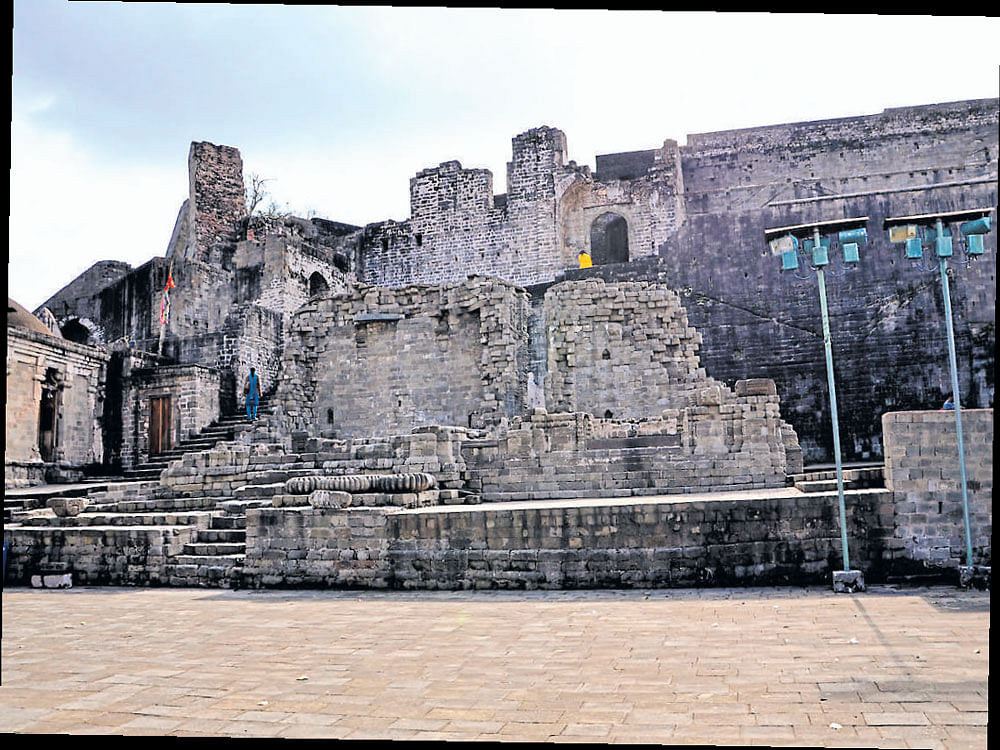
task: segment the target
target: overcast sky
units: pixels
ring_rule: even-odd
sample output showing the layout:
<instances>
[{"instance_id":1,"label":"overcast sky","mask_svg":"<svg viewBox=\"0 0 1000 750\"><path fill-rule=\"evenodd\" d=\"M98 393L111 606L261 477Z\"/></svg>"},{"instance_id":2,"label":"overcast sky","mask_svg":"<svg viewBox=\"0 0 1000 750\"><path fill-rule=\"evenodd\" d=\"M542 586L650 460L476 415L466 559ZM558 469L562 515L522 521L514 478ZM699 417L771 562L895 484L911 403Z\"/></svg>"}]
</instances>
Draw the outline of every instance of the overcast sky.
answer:
<instances>
[{"instance_id":1,"label":"overcast sky","mask_svg":"<svg viewBox=\"0 0 1000 750\"><path fill-rule=\"evenodd\" d=\"M194 139L239 147L246 171L266 177L273 197L294 212L356 224L409 217L408 180L420 170L453 159L494 172L494 192L503 193L512 136L542 124L565 131L571 160L594 167L594 155L654 148L670 137L683 145L689 133L876 113L892 107L998 96L1000 19L642 12L69 3L54 0L14 0L9 295L31 310L98 260L115 259L138 265L164 253L179 208L188 191L187 154Z\"/></svg>"}]
</instances>

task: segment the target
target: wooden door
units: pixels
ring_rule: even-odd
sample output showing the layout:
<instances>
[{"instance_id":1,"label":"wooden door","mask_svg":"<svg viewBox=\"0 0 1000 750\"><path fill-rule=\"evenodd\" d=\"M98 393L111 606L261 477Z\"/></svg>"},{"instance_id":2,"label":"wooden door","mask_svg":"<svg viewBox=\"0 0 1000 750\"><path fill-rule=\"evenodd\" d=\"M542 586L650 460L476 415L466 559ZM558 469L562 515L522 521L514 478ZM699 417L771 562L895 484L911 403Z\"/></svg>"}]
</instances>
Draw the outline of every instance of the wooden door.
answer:
<instances>
[{"instance_id":1,"label":"wooden door","mask_svg":"<svg viewBox=\"0 0 1000 750\"><path fill-rule=\"evenodd\" d=\"M170 423L171 401L169 396L150 397L149 447L150 456L168 451L171 447Z\"/></svg>"}]
</instances>

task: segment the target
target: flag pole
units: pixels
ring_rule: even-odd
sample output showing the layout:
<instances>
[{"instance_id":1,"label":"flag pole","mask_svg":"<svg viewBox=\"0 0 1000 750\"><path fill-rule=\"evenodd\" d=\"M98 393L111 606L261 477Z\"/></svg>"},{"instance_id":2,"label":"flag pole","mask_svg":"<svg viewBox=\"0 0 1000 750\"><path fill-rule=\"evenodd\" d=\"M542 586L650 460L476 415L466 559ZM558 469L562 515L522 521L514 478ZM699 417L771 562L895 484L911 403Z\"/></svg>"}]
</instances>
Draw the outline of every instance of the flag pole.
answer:
<instances>
[{"instance_id":1,"label":"flag pole","mask_svg":"<svg viewBox=\"0 0 1000 750\"><path fill-rule=\"evenodd\" d=\"M165 333L166 325L170 310L169 289L174 286L172 275L172 260L168 268L168 278L166 282L162 293L161 300L160 328L158 346L158 356L162 356L165 338Z\"/></svg>"}]
</instances>

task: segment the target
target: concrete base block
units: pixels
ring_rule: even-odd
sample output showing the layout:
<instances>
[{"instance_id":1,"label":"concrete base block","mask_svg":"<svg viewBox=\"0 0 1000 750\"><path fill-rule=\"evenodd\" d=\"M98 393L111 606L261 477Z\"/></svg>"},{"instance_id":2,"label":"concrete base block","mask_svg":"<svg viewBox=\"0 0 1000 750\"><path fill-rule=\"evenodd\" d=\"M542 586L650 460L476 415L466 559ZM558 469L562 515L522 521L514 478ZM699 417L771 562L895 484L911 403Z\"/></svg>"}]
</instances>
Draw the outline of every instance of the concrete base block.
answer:
<instances>
[{"instance_id":1,"label":"concrete base block","mask_svg":"<svg viewBox=\"0 0 1000 750\"><path fill-rule=\"evenodd\" d=\"M864 592L866 588L862 571L856 570L850 570L846 571L833 571L833 591L839 593L847 593Z\"/></svg>"},{"instance_id":2,"label":"concrete base block","mask_svg":"<svg viewBox=\"0 0 1000 750\"><path fill-rule=\"evenodd\" d=\"M36 574L31 576L31 585L35 588L58 588L60 589L72 587L72 573L55 573L53 574Z\"/></svg>"},{"instance_id":3,"label":"concrete base block","mask_svg":"<svg viewBox=\"0 0 1000 750\"><path fill-rule=\"evenodd\" d=\"M966 589L974 587L980 590L986 590L990 588L991 578L991 566L984 566L974 565L972 566L959 566L959 587Z\"/></svg>"}]
</instances>

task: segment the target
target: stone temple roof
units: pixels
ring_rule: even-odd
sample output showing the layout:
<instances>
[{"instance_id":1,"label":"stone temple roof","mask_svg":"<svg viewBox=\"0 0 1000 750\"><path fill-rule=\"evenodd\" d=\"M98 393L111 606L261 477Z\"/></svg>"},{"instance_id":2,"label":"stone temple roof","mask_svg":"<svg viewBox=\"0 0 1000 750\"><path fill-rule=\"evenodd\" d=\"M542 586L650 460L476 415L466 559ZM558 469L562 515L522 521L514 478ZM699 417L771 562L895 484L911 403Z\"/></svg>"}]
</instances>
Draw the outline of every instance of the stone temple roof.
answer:
<instances>
[{"instance_id":1,"label":"stone temple roof","mask_svg":"<svg viewBox=\"0 0 1000 750\"><path fill-rule=\"evenodd\" d=\"M8 298L7 315L7 325L30 330L39 333L55 336L55 334L39 319L11 298Z\"/></svg>"}]
</instances>

